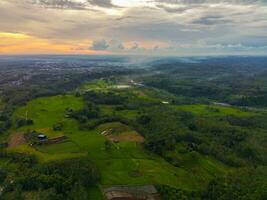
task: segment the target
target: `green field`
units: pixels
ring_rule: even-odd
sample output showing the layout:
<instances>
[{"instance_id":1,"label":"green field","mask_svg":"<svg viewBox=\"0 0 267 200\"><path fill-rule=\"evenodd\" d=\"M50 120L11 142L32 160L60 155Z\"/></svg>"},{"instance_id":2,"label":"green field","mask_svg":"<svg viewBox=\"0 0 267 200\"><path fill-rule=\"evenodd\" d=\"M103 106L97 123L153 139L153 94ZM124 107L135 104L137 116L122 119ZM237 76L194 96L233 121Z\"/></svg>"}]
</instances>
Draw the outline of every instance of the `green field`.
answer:
<instances>
[{"instance_id":1,"label":"green field","mask_svg":"<svg viewBox=\"0 0 267 200\"><path fill-rule=\"evenodd\" d=\"M108 82L104 80L97 80L99 81L89 82L81 86L80 89L82 91L97 90L104 90L110 88L110 87L113 83L112 82Z\"/></svg>"},{"instance_id":2,"label":"green field","mask_svg":"<svg viewBox=\"0 0 267 200\"><path fill-rule=\"evenodd\" d=\"M232 115L238 117L245 117L254 116L258 114L259 113L253 112L249 112L236 107L229 106L211 105L197 104L195 105L187 105L171 106L174 108L178 110L181 110L190 112L196 115L211 116L221 116Z\"/></svg>"},{"instance_id":3,"label":"green field","mask_svg":"<svg viewBox=\"0 0 267 200\"><path fill-rule=\"evenodd\" d=\"M101 184L106 185L131 185L136 184L140 185L145 184L165 184L180 188L191 190L196 190L200 189L200 183L204 181L206 183L209 179L212 170L203 170L203 177L198 177L193 174L194 167L189 168L181 167L175 167L170 164L158 156L150 154L143 149L141 145L134 142L122 142L113 145L110 151L105 150L104 144L107 139L99 133L107 127L104 124L94 131L83 131L78 128L78 123L71 119L65 117L65 111L67 108L78 109L83 107L83 101L81 98L68 95L69 96L58 96L45 98L41 98L30 101L27 105L18 109L14 114L13 118L25 116L25 113L28 112L27 117L35 122L33 125L20 128L17 130L13 127L12 131L15 133L25 131L29 129L34 130L41 131L49 137L54 137L62 135L66 135L69 139L63 143L51 145L41 146L37 148L33 148L26 144L9 149L9 151L24 152L36 155L41 162L47 162L51 160L63 159L67 158L87 155L95 162L101 173ZM202 157L200 161L209 168L222 168L223 165L209 159ZM63 123L63 130L58 132L52 130L52 125L59 122ZM125 130L125 126L118 127L117 123L115 128Z\"/></svg>"}]
</instances>

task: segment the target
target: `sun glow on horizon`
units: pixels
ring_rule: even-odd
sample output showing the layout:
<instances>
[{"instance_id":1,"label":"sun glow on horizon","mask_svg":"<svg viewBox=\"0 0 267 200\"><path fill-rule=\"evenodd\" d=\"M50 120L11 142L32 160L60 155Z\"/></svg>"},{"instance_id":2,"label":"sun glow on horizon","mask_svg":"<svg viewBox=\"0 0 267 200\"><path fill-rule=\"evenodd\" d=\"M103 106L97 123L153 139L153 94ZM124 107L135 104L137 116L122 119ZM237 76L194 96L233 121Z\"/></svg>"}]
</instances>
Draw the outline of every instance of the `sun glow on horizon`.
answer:
<instances>
[{"instance_id":1,"label":"sun glow on horizon","mask_svg":"<svg viewBox=\"0 0 267 200\"><path fill-rule=\"evenodd\" d=\"M23 33L22 33L0 32L0 38L1 42L0 47L0 54L26 54L30 53L37 54L56 53L69 54L76 53L93 54L97 53L95 51L87 49L76 49L72 47L74 47L76 43L74 44L70 42L69 43L57 42L52 42L48 40L31 36Z\"/></svg>"}]
</instances>

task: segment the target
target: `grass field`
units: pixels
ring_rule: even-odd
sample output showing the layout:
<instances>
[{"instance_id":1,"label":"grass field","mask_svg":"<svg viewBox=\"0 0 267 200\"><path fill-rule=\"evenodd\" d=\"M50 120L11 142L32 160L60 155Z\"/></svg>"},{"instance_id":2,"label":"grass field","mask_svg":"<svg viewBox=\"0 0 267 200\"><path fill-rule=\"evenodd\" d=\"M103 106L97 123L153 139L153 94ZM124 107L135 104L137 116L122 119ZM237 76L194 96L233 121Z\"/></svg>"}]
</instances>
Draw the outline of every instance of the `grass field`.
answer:
<instances>
[{"instance_id":1,"label":"grass field","mask_svg":"<svg viewBox=\"0 0 267 200\"><path fill-rule=\"evenodd\" d=\"M108 82L104 80L100 80L92 82L85 83L87 84L82 85L81 90L82 91L98 90L102 90L109 89L113 84L112 82Z\"/></svg>"},{"instance_id":2,"label":"grass field","mask_svg":"<svg viewBox=\"0 0 267 200\"><path fill-rule=\"evenodd\" d=\"M107 91L112 89L116 90L127 89L131 88L131 85L128 83L127 82L123 83L116 83L113 81L104 80L100 79L101 80L93 81L89 82L81 86L81 87L77 90L81 92L92 91L92 90L96 91L98 90L104 92L102 91Z\"/></svg>"},{"instance_id":3,"label":"grass field","mask_svg":"<svg viewBox=\"0 0 267 200\"><path fill-rule=\"evenodd\" d=\"M179 167L183 168L184 169L190 169L191 172L194 176L203 181L203 183L210 179L218 174L223 174L231 170L231 168L226 166L220 162L208 156L202 155L194 151L192 152L182 153L181 149L185 149L186 144L181 144L181 143L177 145L176 151L172 151L167 153L169 156L171 155L177 158Z\"/></svg>"},{"instance_id":4,"label":"grass field","mask_svg":"<svg viewBox=\"0 0 267 200\"><path fill-rule=\"evenodd\" d=\"M65 109L69 107L73 109L78 109L83 106L83 102L81 98L70 96L58 96L54 97L34 99L25 106L18 109L14 115L14 119L19 116L23 117L26 111L28 111L28 118L34 120L34 124L30 126L26 126L18 129L18 130L13 127L12 131L15 133L24 131L28 129L41 130L50 137L52 137L64 134L69 138L67 142L46 146L41 146L36 149L25 144L9 149L9 151L24 152L36 155L41 162L47 162L51 160L63 159L71 157L84 156L88 155L95 162L101 173L101 184L105 185L138 184L151 184L155 183L171 185L175 187L181 187L187 189L197 189L197 182L190 172L184 169L174 167L159 157L148 153L138 144L134 142L122 142L113 145L110 151L105 150L104 144L107 139L99 133L101 129L106 128L107 125L100 126L100 130L90 131L83 131L79 130L77 122L71 119L65 118ZM63 130L59 132L52 131L52 125L58 122L63 122ZM116 130L130 131L123 125L116 124Z\"/></svg>"},{"instance_id":5,"label":"grass field","mask_svg":"<svg viewBox=\"0 0 267 200\"><path fill-rule=\"evenodd\" d=\"M42 145L37 148L38 151L49 154L56 154L73 153L80 153L81 151L80 147L76 144L71 141L64 141L64 142L54 145Z\"/></svg>"},{"instance_id":6,"label":"grass field","mask_svg":"<svg viewBox=\"0 0 267 200\"><path fill-rule=\"evenodd\" d=\"M171 106L176 109L190 112L197 115L212 116L222 116L231 115L239 117L247 117L256 115L259 113L254 112L250 112L241 110L240 108L228 106L212 105L196 104L198 105L187 105Z\"/></svg>"},{"instance_id":7,"label":"grass field","mask_svg":"<svg viewBox=\"0 0 267 200\"><path fill-rule=\"evenodd\" d=\"M82 98L76 97L69 95L64 96L57 96L46 98L41 98L31 101L25 106L18 109L14 114L13 118L14 122L17 117L27 118L33 120L34 124L29 126L23 126L15 131L21 132L27 130L35 130L39 132L45 133L49 137L57 137L63 135L64 133L60 131L53 131L53 125L57 123L62 122L69 121L65 117L65 110L68 108L72 108L74 111L83 107L83 102Z\"/></svg>"}]
</instances>

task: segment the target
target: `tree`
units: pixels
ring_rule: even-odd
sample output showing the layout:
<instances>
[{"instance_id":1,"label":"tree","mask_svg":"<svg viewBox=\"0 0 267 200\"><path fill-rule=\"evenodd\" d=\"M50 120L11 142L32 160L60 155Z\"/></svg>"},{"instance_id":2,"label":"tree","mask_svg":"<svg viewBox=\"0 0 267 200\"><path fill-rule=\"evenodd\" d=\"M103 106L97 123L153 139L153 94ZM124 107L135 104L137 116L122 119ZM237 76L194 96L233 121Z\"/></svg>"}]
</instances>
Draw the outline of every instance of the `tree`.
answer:
<instances>
[{"instance_id":1,"label":"tree","mask_svg":"<svg viewBox=\"0 0 267 200\"><path fill-rule=\"evenodd\" d=\"M11 194L9 198L9 200L24 200L23 194L22 193L22 189L20 185L19 184Z\"/></svg>"},{"instance_id":2,"label":"tree","mask_svg":"<svg viewBox=\"0 0 267 200\"><path fill-rule=\"evenodd\" d=\"M7 174L6 170L0 168L0 184L2 184L6 178Z\"/></svg>"},{"instance_id":3,"label":"tree","mask_svg":"<svg viewBox=\"0 0 267 200\"><path fill-rule=\"evenodd\" d=\"M37 195L35 199L33 200L64 200L67 198L63 198L65 197L61 194L57 194L54 188L51 188L47 190L39 190Z\"/></svg>"},{"instance_id":4,"label":"tree","mask_svg":"<svg viewBox=\"0 0 267 200\"><path fill-rule=\"evenodd\" d=\"M69 198L67 199L72 200L88 200L88 195L85 189L80 183L76 183L70 192L69 196L68 194Z\"/></svg>"}]
</instances>

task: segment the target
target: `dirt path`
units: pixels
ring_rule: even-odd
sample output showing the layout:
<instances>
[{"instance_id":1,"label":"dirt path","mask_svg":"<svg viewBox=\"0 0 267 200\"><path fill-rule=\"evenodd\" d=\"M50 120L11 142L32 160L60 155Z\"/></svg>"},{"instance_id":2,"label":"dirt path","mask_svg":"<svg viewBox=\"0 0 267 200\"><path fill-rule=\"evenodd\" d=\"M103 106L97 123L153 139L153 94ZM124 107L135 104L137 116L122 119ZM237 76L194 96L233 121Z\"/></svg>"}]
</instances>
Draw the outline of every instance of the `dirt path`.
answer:
<instances>
[{"instance_id":1,"label":"dirt path","mask_svg":"<svg viewBox=\"0 0 267 200\"><path fill-rule=\"evenodd\" d=\"M25 134L18 133L14 135L10 138L10 139L8 143L8 146L11 147L15 147L26 143L26 141L24 135Z\"/></svg>"}]
</instances>

